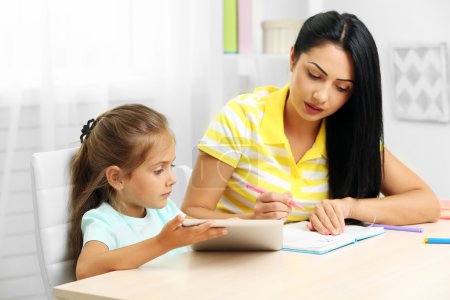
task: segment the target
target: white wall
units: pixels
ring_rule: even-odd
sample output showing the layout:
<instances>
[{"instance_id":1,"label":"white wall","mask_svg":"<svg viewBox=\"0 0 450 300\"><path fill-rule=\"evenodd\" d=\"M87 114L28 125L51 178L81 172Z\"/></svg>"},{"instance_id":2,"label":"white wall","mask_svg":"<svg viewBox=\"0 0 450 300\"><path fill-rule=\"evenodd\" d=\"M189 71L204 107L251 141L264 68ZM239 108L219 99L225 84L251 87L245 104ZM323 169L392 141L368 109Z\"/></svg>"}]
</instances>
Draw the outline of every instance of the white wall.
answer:
<instances>
[{"instance_id":1,"label":"white wall","mask_svg":"<svg viewBox=\"0 0 450 300\"><path fill-rule=\"evenodd\" d=\"M385 139L386 146L401 160L417 173L432 187L439 198L444 199L450 199L450 169L450 123L436 123L401 121L395 118L393 110L393 74L390 63L389 48L393 43L412 42L446 42L448 48L450 44L450 2L443 0L430 0L426 1L416 0L361 0L357 1L347 0L323 0L323 11L336 10L341 13L346 12L353 13L364 22L371 32L377 42L381 65L384 105Z\"/></svg>"}]
</instances>

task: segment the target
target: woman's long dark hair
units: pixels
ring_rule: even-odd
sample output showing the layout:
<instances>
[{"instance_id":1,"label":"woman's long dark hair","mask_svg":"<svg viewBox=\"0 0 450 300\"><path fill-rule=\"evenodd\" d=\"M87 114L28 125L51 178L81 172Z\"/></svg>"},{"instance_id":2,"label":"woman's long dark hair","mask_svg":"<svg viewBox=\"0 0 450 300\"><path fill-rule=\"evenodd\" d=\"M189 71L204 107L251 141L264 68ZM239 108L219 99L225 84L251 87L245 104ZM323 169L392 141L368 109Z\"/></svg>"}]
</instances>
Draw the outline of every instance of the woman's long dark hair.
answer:
<instances>
[{"instance_id":1,"label":"woman's long dark hair","mask_svg":"<svg viewBox=\"0 0 450 300\"><path fill-rule=\"evenodd\" d=\"M294 47L294 57L296 61L302 53L308 52L312 48L329 42L340 46L351 55L354 67L355 81L353 92L347 103L335 113L326 119L326 146L328 158L329 178L329 199L349 197L360 198L375 197L379 196L383 170L383 155L380 151L380 145L383 141L382 99L380 67L377 49L374 39L364 24L354 15L345 13L341 14L334 11L316 14L305 21L300 31Z\"/></svg>"}]
</instances>

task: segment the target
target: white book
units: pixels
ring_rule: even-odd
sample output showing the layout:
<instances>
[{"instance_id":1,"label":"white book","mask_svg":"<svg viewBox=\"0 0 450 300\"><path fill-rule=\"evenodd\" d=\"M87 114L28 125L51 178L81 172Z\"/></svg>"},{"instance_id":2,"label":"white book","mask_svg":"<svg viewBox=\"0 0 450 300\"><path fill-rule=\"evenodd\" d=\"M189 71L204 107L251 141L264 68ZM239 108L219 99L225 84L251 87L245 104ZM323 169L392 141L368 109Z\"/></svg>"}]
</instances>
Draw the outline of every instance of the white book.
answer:
<instances>
[{"instance_id":1,"label":"white book","mask_svg":"<svg viewBox=\"0 0 450 300\"><path fill-rule=\"evenodd\" d=\"M367 238L377 236L384 233L384 227L374 227L368 226L368 227L353 225L346 225L343 233L337 236L327 235L323 235L317 232L309 230L306 226L308 222L306 221L288 224L283 227L283 250L297 252L317 254L323 254L331 251Z\"/></svg>"}]
</instances>

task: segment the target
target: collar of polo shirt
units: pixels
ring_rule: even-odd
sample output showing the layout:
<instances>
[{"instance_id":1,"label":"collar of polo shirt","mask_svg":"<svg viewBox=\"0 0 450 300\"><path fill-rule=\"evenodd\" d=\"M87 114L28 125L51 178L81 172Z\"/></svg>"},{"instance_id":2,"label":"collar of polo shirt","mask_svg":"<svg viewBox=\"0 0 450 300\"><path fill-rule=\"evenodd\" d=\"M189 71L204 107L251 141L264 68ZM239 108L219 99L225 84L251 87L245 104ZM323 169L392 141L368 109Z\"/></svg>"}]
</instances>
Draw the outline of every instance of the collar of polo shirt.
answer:
<instances>
[{"instance_id":1,"label":"collar of polo shirt","mask_svg":"<svg viewBox=\"0 0 450 300\"><path fill-rule=\"evenodd\" d=\"M286 101L289 90L289 83L286 86L279 90L268 95L264 115L261 124L261 135L265 143L270 145L279 144L289 145L288 140L284 133L283 118L283 114ZM317 136L312 148L308 150L302 158L300 162L321 157L327 158L326 147L326 135L325 120L323 120Z\"/></svg>"}]
</instances>

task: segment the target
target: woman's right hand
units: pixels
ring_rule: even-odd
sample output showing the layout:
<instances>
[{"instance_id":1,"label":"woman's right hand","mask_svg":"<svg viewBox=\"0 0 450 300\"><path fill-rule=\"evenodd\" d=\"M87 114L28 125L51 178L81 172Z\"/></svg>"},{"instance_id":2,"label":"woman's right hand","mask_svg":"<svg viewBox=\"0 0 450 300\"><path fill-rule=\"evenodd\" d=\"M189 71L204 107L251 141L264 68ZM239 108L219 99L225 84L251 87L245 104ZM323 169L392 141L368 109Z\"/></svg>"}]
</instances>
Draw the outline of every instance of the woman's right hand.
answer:
<instances>
[{"instance_id":1,"label":"woman's right hand","mask_svg":"<svg viewBox=\"0 0 450 300\"><path fill-rule=\"evenodd\" d=\"M268 192L262 194L257 197L256 202L254 206L253 219L278 219L286 221L288 217L292 210L291 206L289 204L291 197L288 193L282 194L272 192Z\"/></svg>"},{"instance_id":2,"label":"woman's right hand","mask_svg":"<svg viewBox=\"0 0 450 300\"><path fill-rule=\"evenodd\" d=\"M213 222L206 222L202 224L188 227L182 226L182 222L184 221L184 216L178 215L173 219L166 224L161 231L156 237L161 246L168 251L177 248L189 245L205 240L218 237L227 234L227 229L225 228L212 227Z\"/></svg>"}]
</instances>

